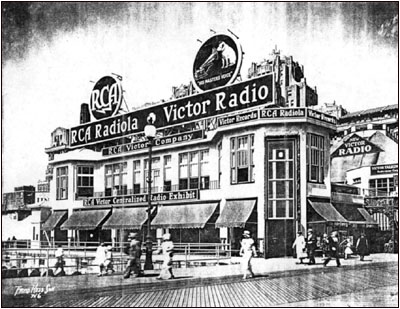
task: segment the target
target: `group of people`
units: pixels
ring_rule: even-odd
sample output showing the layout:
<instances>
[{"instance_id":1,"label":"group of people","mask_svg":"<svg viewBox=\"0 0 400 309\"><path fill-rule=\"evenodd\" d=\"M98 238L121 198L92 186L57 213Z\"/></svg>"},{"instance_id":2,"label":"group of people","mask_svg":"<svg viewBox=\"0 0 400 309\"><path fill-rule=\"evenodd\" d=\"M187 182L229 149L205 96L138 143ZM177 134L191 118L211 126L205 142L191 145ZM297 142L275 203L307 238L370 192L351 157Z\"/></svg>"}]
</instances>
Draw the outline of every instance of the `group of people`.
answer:
<instances>
[{"instance_id":1,"label":"group of people","mask_svg":"<svg viewBox=\"0 0 400 309\"><path fill-rule=\"evenodd\" d=\"M128 239L129 244L126 249L125 253L127 253L129 257L124 273L123 278L128 279L132 273L134 277L138 277L143 275L140 258L142 253L141 246L140 235L136 233L130 233ZM161 269L160 275L156 279L160 280L163 279L175 279L172 270L172 261L174 253L174 245L171 239L171 234L165 233L162 238L162 243L160 247L153 253L158 254L162 254L163 258L163 263Z\"/></svg>"},{"instance_id":2,"label":"group of people","mask_svg":"<svg viewBox=\"0 0 400 309\"><path fill-rule=\"evenodd\" d=\"M324 233L320 243L324 260L323 265L326 266L332 258L336 260L337 267L341 266L339 255L339 249L341 245L345 246L344 252L345 260L354 252L351 248L352 244L349 238L340 243L337 231L332 231L330 236ZM312 229L308 229L306 238L303 236L301 231L298 231L297 236L293 244L292 248L295 248L297 257L299 261L298 264L304 264L303 259L309 259L308 264L311 265L315 264L315 252L317 248L317 239ZM362 233L356 244L356 249L362 262L368 253L368 242L364 233Z\"/></svg>"}]
</instances>

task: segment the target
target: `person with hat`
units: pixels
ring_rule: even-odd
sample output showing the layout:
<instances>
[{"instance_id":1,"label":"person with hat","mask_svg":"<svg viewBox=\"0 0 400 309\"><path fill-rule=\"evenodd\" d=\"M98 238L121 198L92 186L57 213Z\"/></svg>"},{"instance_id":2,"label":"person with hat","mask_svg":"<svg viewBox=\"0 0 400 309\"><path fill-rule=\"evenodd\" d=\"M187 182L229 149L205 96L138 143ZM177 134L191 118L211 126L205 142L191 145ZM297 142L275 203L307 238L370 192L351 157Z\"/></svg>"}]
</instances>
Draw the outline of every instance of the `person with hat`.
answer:
<instances>
[{"instance_id":1,"label":"person with hat","mask_svg":"<svg viewBox=\"0 0 400 309\"><path fill-rule=\"evenodd\" d=\"M315 251L317 247L317 240L315 234L314 234L312 229L308 229L306 240L306 245L309 262L308 264L311 265L315 264Z\"/></svg>"},{"instance_id":2,"label":"person with hat","mask_svg":"<svg viewBox=\"0 0 400 309\"><path fill-rule=\"evenodd\" d=\"M141 275L141 263L140 259L142 251L141 248L140 236L136 233L130 233L128 237L128 245L125 251L128 255L128 259L126 267L123 276L124 280L125 279L129 278L132 271L134 273L134 277L137 277Z\"/></svg>"},{"instance_id":3,"label":"person with hat","mask_svg":"<svg viewBox=\"0 0 400 309\"><path fill-rule=\"evenodd\" d=\"M323 265L326 266L332 258L335 258L336 259L337 267L339 267L341 266L339 258L339 252L338 254L339 248L339 240L337 231L333 231L328 239L329 251L328 257L325 260Z\"/></svg>"},{"instance_id":4,"label":"person with hat","mask_svg":"<svg viewBox=\"0 0 400 309\"><path fill-rule=\"evenodd\" d=\"M252 255L257 256L254 240L251 238L251 234L250 231L246 230L243 233L243 238L241 241L241 246L239 254L242 256L242 263L243 279L247 279L247 274L248 270L250 273L250 277L254 277L254 274L252 270L251 263L251 258L254 256Z\"/></svg>"},{"instance_id":5,"label":"person with hat","mask_svg":"<svg viewBox=\"0 0 400 309\"><path fill-rule=\"evenodd\" d=\"M160 275L156 278L157 280L168 279L173 279L175 278L172 271L172 267L173 263L172 261L173 255L174 245L171 239L171 234L167 233L165 233L162 238L162 242L161 245L158 250L155 251L156 254L162 254L163 256L163 263L161 269Z\"/></svg>"},{"instance_id":6,"label":"person with hat","mask_svg":"<svg viewBox=\"0 0 400 309\"><path fill-rule=\"evenodd\" d=\"M358 240L357 239L356 248L357 252L360 256L360 261L364 261L364 256L367 255L368 255L368 241L363 232Z\"/></svg>"},{"instance_id":7,"label":"person with hat","mask_svg":"<svg viewBox=\"0 0 400 309\"><path fill-rule=\"evenodd\" d=\"M306 247L305 237L303 236L301 231L297 231L297 236L292 246L293 250L295 247L296 253L296 255L299 260L299 263L297 264L303 264L303 259L306 258L307 258Z\"/></svg>"}]
</instances>

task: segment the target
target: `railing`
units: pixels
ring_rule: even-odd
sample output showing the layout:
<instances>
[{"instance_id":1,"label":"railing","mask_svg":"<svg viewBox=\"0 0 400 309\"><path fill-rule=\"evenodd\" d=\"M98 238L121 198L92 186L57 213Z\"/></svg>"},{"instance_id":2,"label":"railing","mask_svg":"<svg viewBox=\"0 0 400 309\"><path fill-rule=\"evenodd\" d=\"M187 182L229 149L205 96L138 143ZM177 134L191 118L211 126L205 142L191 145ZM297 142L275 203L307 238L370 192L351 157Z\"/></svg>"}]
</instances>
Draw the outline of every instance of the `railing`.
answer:
<instances>
[{"instance_id":1,"label":"railing","mask_svg":"<svg viewBox=\"0 0 400 309\"><path fill-rule=\"evenodd\" d=\"M5 278L35 276L52 276L62 269L68 275L73 275L99 273L99 264L95 264L95 259L97 247L95 246L79 246L73 245L67 246L63 246L64 255L63 260L65 264L63 267L57 267L56 251L60 243L58 242L52 247L33 249L35 248L25 248L11 247L9 242L2 242L2 277ZM229 244L211 243L175 243L174 248L173 267L184 267L201 266L209 264L218 265L222 260L230 259L231 255L231 250ZM125 253L125 249L129 243L120 243L112 248L112 263L114 271L119 272L123 272L129 256ZM156 269L160 269L162 262L162 256L157 254L157 247L155 244L154 248L153 263ZM145 244L143 242L141 263L144 264L145 254Z\"/></svg>"}]
</instances>

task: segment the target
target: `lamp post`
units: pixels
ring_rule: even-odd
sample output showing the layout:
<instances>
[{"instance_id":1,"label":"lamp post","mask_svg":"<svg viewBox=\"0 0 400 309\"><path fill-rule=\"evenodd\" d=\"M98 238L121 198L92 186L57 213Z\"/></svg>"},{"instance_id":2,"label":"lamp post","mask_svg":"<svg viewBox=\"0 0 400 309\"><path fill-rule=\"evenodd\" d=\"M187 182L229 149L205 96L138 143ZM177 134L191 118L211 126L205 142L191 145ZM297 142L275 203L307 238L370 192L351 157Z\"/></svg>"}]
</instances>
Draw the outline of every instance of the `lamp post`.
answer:
<instances>
[{"instance_id":1,"label":"lamp post","mask_svg":"<svg viewBox=\"0 0 400 309\"><path fill-rule=\"evenodd\" d=\"M146 255L144 269L147 270L153 270L152 257L152 250L151 227L151 211L152 207L151 202L151 196L152 176L151 171L152 173L152 151L153 141L155 137L156 133L156 129L153 124L154 120L149 116L147 120L149 124L145 126L144 131L146 138L147 136L148 142L149 153L148 160L148 180L147 178L148 186L148 210L147 208L148 216L147 225L146 248Z\"/></svg>"}]
</instances>

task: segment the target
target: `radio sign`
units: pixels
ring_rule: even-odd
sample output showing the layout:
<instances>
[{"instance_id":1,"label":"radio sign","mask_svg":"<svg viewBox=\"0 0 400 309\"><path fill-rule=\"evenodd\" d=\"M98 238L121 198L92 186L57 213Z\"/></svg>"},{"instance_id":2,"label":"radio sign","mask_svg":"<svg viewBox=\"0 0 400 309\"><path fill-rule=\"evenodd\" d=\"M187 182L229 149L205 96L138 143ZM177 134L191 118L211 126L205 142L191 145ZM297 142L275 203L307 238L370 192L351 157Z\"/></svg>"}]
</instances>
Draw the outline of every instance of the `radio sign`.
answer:
<instances>
[{"instance_id":1,"label":"radio sign","mask_svg":"<svg viewBox=\"0 0 400 309\"><path fill-rule=\"evenodd\" d=\"M356 134L354 134L337 149L333 152L331 156L334 157L339 157L364 154L380 152L383 150L379 148L379 147L364 139L360 137Z\"/></svg>"},{"instance_id":2,"label":"radio sign","mask_svg":"<svg viewBox=\"0 0 400 309\"><path fill-rule=\"evenodd\" d=\"M223 34L217 34L208 39L200 48L196 56L193 67L194 86L199 90L203 91L231 84L237 78L242 62L242 50L240 45L233 37Z\"/></svg>"},{"instance_id":3,"label":"radio sign","mask_svg":"<svg viewBox=\"0 0 400 309\"><path fill-rule=\"evenodd\" d=\"M122 101L122 87L118 79L111 76L104 76L96 83L91 93L90 102L89 108L92 116L98 120L106 118L113 116L117 114L120 108Z\"/></svg>"}]
</instances>

